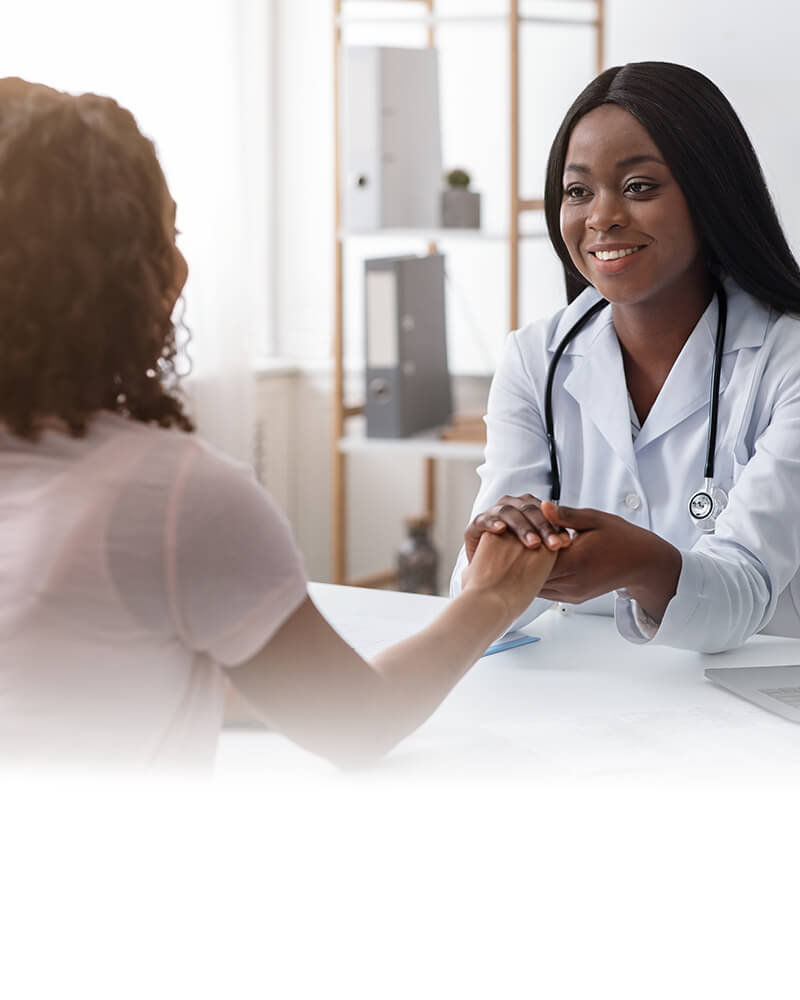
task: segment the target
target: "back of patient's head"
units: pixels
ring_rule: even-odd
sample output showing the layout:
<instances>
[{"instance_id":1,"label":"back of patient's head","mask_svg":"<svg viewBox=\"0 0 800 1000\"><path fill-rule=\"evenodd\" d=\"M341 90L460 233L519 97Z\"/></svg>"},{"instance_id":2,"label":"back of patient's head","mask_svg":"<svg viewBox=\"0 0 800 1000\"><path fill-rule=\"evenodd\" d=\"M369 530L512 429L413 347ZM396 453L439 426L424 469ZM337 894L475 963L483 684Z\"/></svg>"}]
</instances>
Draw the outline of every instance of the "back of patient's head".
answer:
<instances>
[{"instance_id":1,"label":"back of patient's head","mask_svg":"<svg viewBox=\"0 0 800 1000\"><path fill-rule=\"evenodd\" d=\"M172 203L151 141L142 135L133 116L113 100L91 94L74 96L16 79L0 80L0 422L17 435L35 438L40 418L60 418L76 436L84 433L91 417L103 408L137 419L190 428L178 399L173 395L175 343L171 318L175 262L168 208Z\"/></svg>"}]
</instances>

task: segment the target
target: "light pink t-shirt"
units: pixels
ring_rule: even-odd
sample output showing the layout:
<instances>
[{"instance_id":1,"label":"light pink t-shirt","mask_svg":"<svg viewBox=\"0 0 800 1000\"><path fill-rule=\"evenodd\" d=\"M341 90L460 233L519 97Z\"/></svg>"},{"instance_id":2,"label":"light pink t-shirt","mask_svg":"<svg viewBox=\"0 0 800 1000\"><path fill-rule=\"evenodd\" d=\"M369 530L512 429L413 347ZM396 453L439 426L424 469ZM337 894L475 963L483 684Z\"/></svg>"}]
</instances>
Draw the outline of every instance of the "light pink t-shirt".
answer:
<instances>
[{"instance_id":1,"label":"light pink t-shirt","mask_svg":"<svg viewBox=\"0 0 800 1000\"><path fill-rule=\"evenodd\" d=\"M208 767L213 760L223 709L224 677L219 665L234 666L252 657L305 598L307 580L287 522L247 468L224 457L196 437L103 413L94 419L86 437L78 440L58 431L46 431L38 443L26 442L0 429L0 767L86 763L128 767Z\"/></svg>"}]
</instances>

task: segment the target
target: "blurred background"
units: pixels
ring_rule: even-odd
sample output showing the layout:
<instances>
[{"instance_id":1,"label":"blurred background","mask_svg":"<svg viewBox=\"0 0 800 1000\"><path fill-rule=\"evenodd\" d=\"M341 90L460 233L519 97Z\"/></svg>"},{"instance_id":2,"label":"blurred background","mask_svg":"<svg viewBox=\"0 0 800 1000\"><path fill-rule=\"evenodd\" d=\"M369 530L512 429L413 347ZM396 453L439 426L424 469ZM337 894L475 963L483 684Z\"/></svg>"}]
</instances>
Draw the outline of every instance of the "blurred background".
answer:
<instances>
[{"instance_id":1,"label":"blurred background","mask_svg":"<svg viewBox=\"0 0 800 1000\"><path fill-rule=\"evenodd\" d=\"M334 0L72 0L68 3L30 0L25 4L5 4L0 54L3 75L18 75L63 89L109 94L131 109L156 144L178 211L180 243L191 269L184 300L194 368L187 387L202 433L221 449L250 464L292 522L311 580L337 580L334 510L340 510L347 579L377 578L396 563L408 516L435 513L430 535L439 555L438 587L445 589L476 490L480 443L441 451L433 464L424 448L370 441L357 414L344 425L350 443L342 480L332 480L339 450L332 346L340 301L343 396L357 406L364 394L364 259L389 255L426 253L434 242L446 259L446 341L454 408L479 414L509 326L510 61L508 0L435 0L434 6L413 0L344 0L338 23ZM580 0L520 1L519 37L519 188L530 201L542 198L545 159L557 125L578 91L596 74L600 31L604 67L647 58L685 63L709 75L729 97L753 140L790 241L796 249L800 238L800 197L794 173L800 134L795 108L800 72L796 52L800 11L784 0L672 0L670 4L607 0L602 4ZM347 109L336 106L334 68L346 45L418 47L433 41L437 50L442 169L466 168L481 199L480 232L340 232L341 278L336 271L336 136L345 130ZM560 268L545 236L541 210L522 215L519 255L518 324L550 314L565 302Z\"/></svg>"}]
</instances>

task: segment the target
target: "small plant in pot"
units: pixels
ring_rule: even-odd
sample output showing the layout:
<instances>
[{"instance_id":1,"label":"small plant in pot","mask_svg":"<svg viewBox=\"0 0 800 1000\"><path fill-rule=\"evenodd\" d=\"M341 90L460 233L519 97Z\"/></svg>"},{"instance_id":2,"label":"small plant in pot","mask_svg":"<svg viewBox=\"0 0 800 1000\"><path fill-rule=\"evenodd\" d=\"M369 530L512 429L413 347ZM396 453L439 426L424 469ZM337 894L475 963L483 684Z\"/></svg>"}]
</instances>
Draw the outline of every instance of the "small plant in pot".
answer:
<instances>
[{"instance_id":1,"label":"small plant in pot","mask_svg":"<svg viewBox=\"0 0 800 1000\"><path fill-rule=\"evenodd\" d=\"M480 228L480 205L481 197L480 193L469 190L471 178L468 172L462 168L456 168L446 173L444 177L446 186L441 193L441 225L445 228Z\"/></svg>"}]
</instances>

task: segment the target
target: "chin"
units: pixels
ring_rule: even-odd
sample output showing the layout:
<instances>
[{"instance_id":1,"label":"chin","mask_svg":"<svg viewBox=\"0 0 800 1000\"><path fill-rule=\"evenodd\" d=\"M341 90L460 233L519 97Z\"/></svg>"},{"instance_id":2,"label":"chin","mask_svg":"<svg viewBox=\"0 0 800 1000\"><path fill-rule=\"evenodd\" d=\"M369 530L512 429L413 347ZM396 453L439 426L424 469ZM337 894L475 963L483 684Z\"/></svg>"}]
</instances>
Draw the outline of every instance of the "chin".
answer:
<instances>
[{"instance_id":1,"label":"chin","mask_svg":"<svg viewBox=\"0 0 800 1000\"><path fill-rule=\"evenodd\" d=\"M634 284L623 281L606 280L600 280L590 281L593 287L606 299L613 304L623 306L630 306L644 303L658 294L658 290L650 284L644 287L638 282Z\"/></svg>"}]
</instances>

